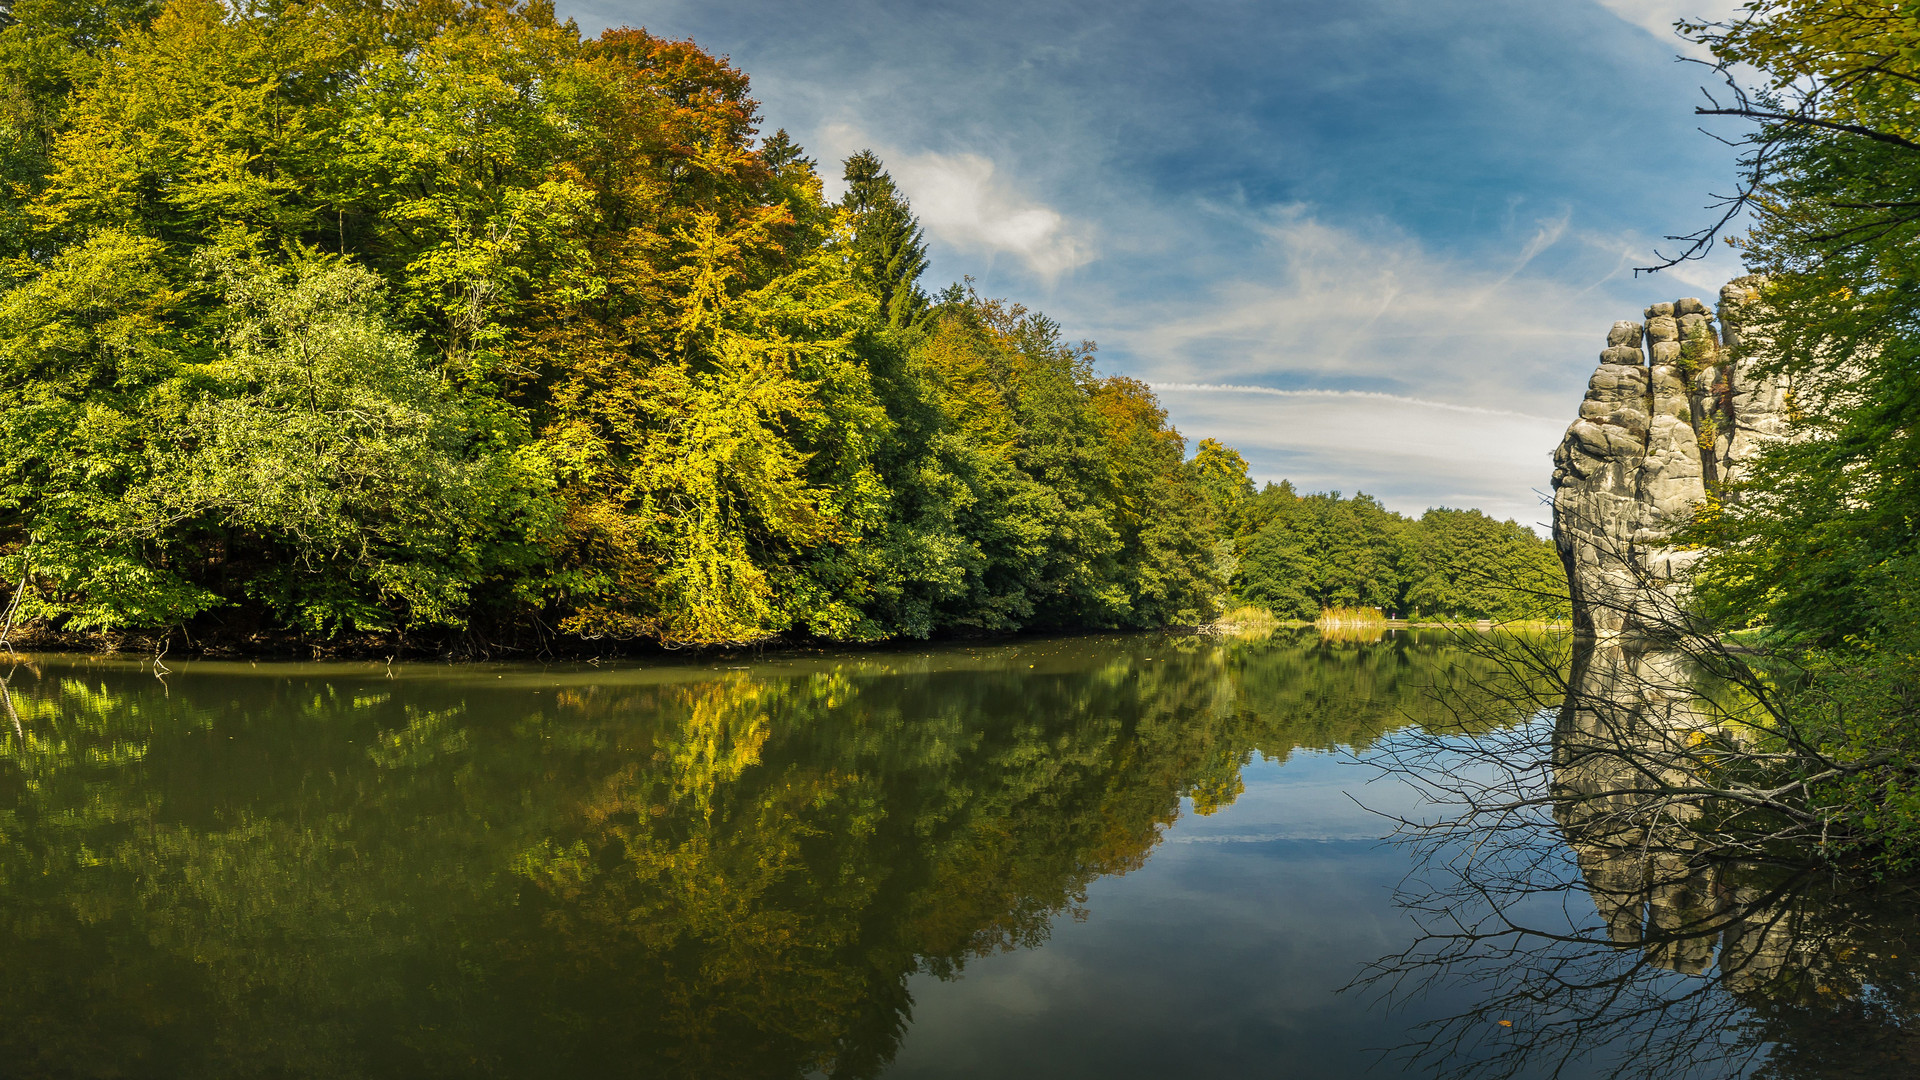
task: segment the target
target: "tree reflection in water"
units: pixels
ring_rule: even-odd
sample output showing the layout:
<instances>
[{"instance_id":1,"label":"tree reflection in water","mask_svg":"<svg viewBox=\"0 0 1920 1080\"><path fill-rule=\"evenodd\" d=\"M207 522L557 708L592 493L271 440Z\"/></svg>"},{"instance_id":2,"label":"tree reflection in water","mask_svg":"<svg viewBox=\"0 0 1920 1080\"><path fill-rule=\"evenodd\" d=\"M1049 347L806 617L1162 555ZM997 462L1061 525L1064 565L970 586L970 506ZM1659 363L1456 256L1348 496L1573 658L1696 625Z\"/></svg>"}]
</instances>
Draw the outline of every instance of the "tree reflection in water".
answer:
<instances>
[{"instance_id":1,"label":"tree reflection in water","mask_svg":"<svg viewBox=\"0 0 1920 1080\"><path fill-rule=\"evenodd\" d=\"M1621 1076L1822 1078L1920 1075L1920 898L1908 888L1843 880L1811 859L1804 821L1782 810L1782 793L1728 779L1727 762L1763 752L1752 728L1765 722L1764 687L1727 684L1699 656L1622 640L1506 639L1469 644L1496 673L1477 698L1454 700L1450 710L1469 719L1494 702L1535 715L1534 723L1459 738L1437 724L1402 739L1385 766L1421 785L1444 813L1401 823L1401 836L1423 859L1402 897L1424 930L1414 947L1373 964L1358 983L1402 1002L1442 984L1473 986L1475 1007L1425 1024L1400 1053L1438 1076L1552 1076L1571 1070Z\"/></svg>"},{"instance_id":2,"label":"tree reflection in water","mask_svg":"<svg viewBox=\"0 0 1920 1080\"><path fill-rule=\"evenodd\" d=\"M1426 690L1453 672L1490 676L1486 663L1403 635L1370 647L1288 635L1249 644L1144 636L712 667L630 669L410 668L181 664L162 682L143 665L57 657L13 669L0 734L0 949L9 973L0 1055L15 1076L868 1076L890 1061L913 1014L907 981L916 971L951 977L975 957L1043 941L1055 916L1077 912L1093 879L1140 867L1185 800L1205 814L1235 799L1246 762L1303 747L1362 746L1435 712Z\"/></svg>"}]
</instances>

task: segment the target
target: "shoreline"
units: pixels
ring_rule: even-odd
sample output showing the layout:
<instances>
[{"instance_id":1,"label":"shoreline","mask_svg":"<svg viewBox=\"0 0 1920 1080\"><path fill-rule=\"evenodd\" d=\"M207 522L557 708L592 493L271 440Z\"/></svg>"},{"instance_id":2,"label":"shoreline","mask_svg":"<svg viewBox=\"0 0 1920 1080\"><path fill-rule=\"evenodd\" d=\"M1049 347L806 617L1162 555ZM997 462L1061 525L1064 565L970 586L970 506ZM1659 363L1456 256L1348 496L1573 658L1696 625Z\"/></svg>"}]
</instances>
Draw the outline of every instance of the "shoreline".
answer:
<instances>
[{"instance_id":1,"label":"shoreline","mask_svg":"<svg viewBox=\"0 0 1920 1080\"><path fill-rule=\"evenodd\" d=\"M667 647L652 642L551 639L544 642L498 642L473 638L412 641L353 634L321 642L296 636L256 635L244 641L184 642L174 635L121 635L14 632L9 648L0 648L0 656L73 655L136 660L313 662L317 661L460 664L513 663L588 663L635 660L698 662L708 659L815 655L853 651L886 653L933 647L1016 644L1022 642L1117 636L1163 635L1210 637L1244 637L1315 628L1317 623L1299 620L1273 620L1256 627L1235 620L1147 628L1043 628L1006 632L951 633L929 638L893 638L869 643L777 638L754 644ZM1513 622L1389 620L1369 625L1384 630L1465 630L1477 632L1500 630L1568 630L1568 624L1542 621ZM1336 628L1333 636L1349 636L1353 628Z\"/></svg>"}]
</instances>

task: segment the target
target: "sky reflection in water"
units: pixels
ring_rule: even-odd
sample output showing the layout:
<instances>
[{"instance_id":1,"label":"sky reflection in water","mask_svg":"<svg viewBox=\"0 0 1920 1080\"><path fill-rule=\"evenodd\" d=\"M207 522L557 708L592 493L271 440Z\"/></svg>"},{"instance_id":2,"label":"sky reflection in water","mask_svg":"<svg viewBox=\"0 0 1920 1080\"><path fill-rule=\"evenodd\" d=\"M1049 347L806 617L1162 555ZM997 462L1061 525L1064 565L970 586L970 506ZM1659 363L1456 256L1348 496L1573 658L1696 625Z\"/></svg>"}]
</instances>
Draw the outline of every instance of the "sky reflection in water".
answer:
<instances>
[{"instance_id":1,"label":"sky reflection in water","mask_svg":"<svg viewBox=\"0 0 1920 1080\"><path fill-rule=\"evenodd\" d=\"M1442 978L1433 993L1390 1012L1367 990L1338 993L1368 962L1408 947L1415 927L1394 901L1413 854L1378 842L1384 824L1347 795L1390 813L1422 813L1410 787L1353 763L1449 717L1429 688L1483 683L1492 666L1436 636L1326 644L1309 631L1251 643L1138 635L718 664L543 668L316 665L177 664L163 682L141 664L51 657L13 669L0 745L0 956L6 956L12 1022L0 1026L0 1058L11 1076L943 1076L1354 1075L1417 1034L1415 1025L1484 1006L1487 986ZM1608 1075L1579 1062L1561 1075Z\"/></svg>"}]
</instances>

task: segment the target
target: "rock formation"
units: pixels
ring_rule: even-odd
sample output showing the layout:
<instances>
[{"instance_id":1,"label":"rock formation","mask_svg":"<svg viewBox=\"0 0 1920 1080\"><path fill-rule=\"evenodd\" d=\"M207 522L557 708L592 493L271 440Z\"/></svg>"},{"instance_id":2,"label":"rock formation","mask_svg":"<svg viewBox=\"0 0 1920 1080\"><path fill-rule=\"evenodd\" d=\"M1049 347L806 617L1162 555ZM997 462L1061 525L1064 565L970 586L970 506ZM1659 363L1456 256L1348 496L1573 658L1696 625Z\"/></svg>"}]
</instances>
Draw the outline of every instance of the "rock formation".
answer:
<instances>
[{"instance_id":1,"label":"rock formation","mask_svg":"<svg viewBox=\"0 0 1920 1080\"><path fill-rule=\"evenodd\" d=\"M1740 357L1740 304L1754 296L1754 279L1742 278L1721 289L1719 317L1697 298L1656 304L1646 309L1644 322L1614 322L1580 411L1554 455L1554 536L1568 574L1577 630L1611 635L1673 624L1684 574L1694 555L1670 546L1669 533L1726 484L1766 441L1784 433L1786 401L1782 388L1756 374L1752 360Z\"/></svg>"}]
</instances>

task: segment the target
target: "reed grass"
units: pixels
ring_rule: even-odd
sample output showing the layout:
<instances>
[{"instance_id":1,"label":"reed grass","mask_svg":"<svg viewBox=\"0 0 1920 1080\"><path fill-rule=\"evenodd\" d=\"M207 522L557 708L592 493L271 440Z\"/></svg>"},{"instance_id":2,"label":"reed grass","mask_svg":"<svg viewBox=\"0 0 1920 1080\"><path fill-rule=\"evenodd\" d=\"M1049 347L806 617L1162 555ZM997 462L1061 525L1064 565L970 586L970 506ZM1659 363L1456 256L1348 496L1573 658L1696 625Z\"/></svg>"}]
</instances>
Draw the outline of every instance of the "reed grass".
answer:
<instances>
[{"instance_id":1,"label":"reed grass","mask_svg":"<svg viewBox=\"0 0 1920 1080\"><path fill-rule=\"evenodd\" d=\"M1267 608L1250 605L1243 605L1223 613L1210 627L1213 632L1233 637L1255 639L1270 637L1282 623Z\"/></svg>"},{"instance_id":2,"label":"reed grass","mask_svg":"<svg viewBox=\"0 0 1920 1080\"><path fill-rule=\"evenodd\" d=\"M1384 628L1389 621L1382 610L1372 607L1331 607L1323 609L1315 622L1316 626L1323 628L1331 626L1378 626Z\"/></svg>"},{"instance_id":3,"label":"reed grass","mask_svg":"<svg viewBox=\"0 0 1920 1080\"><path fill-rule=\"evenodd\" d=\"M1386 632L1388 621L1384 612L1374 607L1333 607L1323 609L1314 624L1324 639L1365 643L1379 640Z\"/></svg>"}]
</instances>

